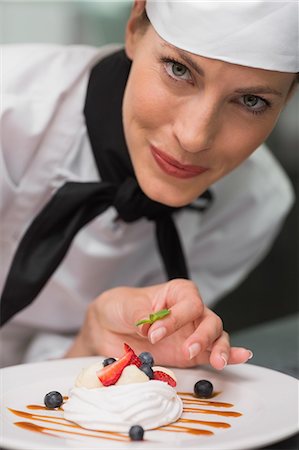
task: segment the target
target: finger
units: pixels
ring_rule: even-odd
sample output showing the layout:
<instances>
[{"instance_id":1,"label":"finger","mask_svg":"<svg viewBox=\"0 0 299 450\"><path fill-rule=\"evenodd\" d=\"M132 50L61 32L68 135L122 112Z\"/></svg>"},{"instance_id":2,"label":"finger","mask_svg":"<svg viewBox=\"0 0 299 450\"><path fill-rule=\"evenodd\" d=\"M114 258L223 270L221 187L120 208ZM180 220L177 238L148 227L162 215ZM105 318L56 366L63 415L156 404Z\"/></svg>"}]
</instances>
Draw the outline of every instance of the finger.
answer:
<instances>
[{"instance_id":1,"label":"finger","mask_svg":"<svg viewBox=\"0 0 299 450\"><path fill-rule=\"evenodd\" d=\"M225 368L227 364L239 364L247 362L248 360L252 358L253 354L250 350L244 348L234 347L230 347L229 339L228 334L224 332L222 336L217 340L213 346L210 357L209 361L212 366L218 370L221 370Z\"/></svg>"},{"instance_id":2,"label":"finger","mask_svg":"<svg viewBox=\"0 0 299 450\"><path fill-rule=\"evenodd\" d=\"M220 337L213 343L209 360L210 363L215 369L220 370L224 369L228 363L230 356L230 352L231 352L229 336L225 331L223 331Z\"/></svg>"},{"instance_id":3,"label":"finger","mask_svg":"<svg viewBox=\"0 0 299 450\"><path fill-rule=\"evenodd\" d=\"M183 351L186 358L192 359L197 357L199 354L211 349L217 339L222 335L223 331L223 325L222 321L219 316L218 316L207 308L205 308L205 313L203 318L195 330L186 340L183 345Z\"/></svg>"},{"instance_id":4,"label":"finger","mask_svg":"<svg viewBox=\"0 0 299 450\"><path fill-rule=\"evenodd\" d=\"M146 337L148 336L148 332L150 327L150 324L141 324L143 325L136 326L136 332L139 336Z\"/></svg>"},{"instance_id":5,"label":"finger","mask_svg":"<svg viewBox=\"0 0 299 450\"><path fill-rule=\"evenodd\" d=\"M157 311L164 308L170 308L176 304L183 301L195 299L200 299L201 304L202 302L201 297L198 290L197 286L192 281L184 279L174 279L162 285L156 286L156 289L152 291L153 295L153 302L154 310Z\"/></svg>"},{"instance_id":6,"label":"finger","mask_svg":"<svg viewBox=\"0 0 299 450\"><path fill-rule=\"evenodd\" d=\"M231 347L230 356L228 362L228 364L236 364L245 363L249 360L253 358L253 352L250 350L245 348L237 347Z\"/></svg>"},{"instance_id":7,"label":"finger","mask_svg":"<svg viewBox=\"0 0 299 450\"><path fill-rule=\"evenodd\" d=\"M218 345L214 348L213 348L212 352L208 350L201 352L195 357L193 359L186 361L185 365L189 367L193 366L210 364L213 367L218 370L223 370L227 364L241 364L246 362L253 357L253 353L249 349L233 347L229 349L228 343L223 340L227 340L224 336L219 339L219 348ZM227 353L229 354L227 362L225 361Z\"/></svg>"},{"instance_id":8,"label":"finger","mask_svg":"<svg viewBox=\"0 0 299 450\"><path fill-rule=\"evenodd\" d=\"M141 289L135 288L116 288L102 295L96 303L98 320L109 330L118 333L127 333L132 334L140 332L140 328L136 324L140 319L148 317L152 308L150 298ZM147 330L140 334L147 336Z\"/></svg>"},{"instance_id":9,"label":"finger","mask_svg":"<svg viewBox=\"0 0 299 450\"><path fill-rule=\"evenodd\" d=\"M217 359L217 362L213 357L211 361L211 352L207 350L208 351L200 352L197 356L192 359L185 359L183 365L181 363L180 367L195 367L201 365L205 365L209 364L217 370L222 370L227 366L223 363L221 359ZM244 348L232 348L230 354L227 365L234 364L240 364L245 363L252 357L252 352Z\"/></svg>"},{"instance_id":10,"label":"finger","mask_svg":"<svg viewBox=\"0 0 299 450\"><path fill-rule=\"evenodd\" d=\"M150 328L148 336L151 343L154 344L161 340L161 339L174 333L186 325L191 324L193 328L193 322L200 319L203 312L203 305L201 300L199 296L194 296L194 297L177 303L173 305L170 309L170 314L161 320L156 321Z\"/></svg>"}]
</instances>

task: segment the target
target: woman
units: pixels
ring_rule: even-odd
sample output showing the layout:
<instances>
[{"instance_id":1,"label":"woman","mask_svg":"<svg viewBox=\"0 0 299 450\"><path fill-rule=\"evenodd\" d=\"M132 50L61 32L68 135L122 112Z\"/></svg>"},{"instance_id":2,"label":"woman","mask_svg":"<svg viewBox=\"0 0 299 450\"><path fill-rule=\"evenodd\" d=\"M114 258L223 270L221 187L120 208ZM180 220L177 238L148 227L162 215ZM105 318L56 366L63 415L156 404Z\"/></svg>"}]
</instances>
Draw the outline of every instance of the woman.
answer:
<instances>
[{"instance_id":1,"label":"woman","mask_svg":"<svg viewBox=\"0 0 299 450\"><path fill-rule=\"evenodd\" d=\"M220 319L206 306L234 287L263 256L272 242L292 202L291 188L280 168L264 147L253 153L265 140L294 89L298 67L296 56L296 16L293 3L245 2L237 5L224 2L175 2L135 1L127 26L125 50L113 47L102 49L85 48L35 47L6 50L7 85L3 118L3 156L4 265L1 321L6 364L21 360L19 355L26 351L23 360L81 356L97 354L119 355L123 341L130 343L137 351L150 350L158 363L185 367L208 362L218 370L229 364L246 362L252 355L246 348L231 348ZM162 308L170 308L171 314L152 325L135 326L136 321ZM14 77L16 60L22 73ZM155 230L161 261L155 247ZM165 282L164 268L169 281Z\"/></svg>"}]
</instances>

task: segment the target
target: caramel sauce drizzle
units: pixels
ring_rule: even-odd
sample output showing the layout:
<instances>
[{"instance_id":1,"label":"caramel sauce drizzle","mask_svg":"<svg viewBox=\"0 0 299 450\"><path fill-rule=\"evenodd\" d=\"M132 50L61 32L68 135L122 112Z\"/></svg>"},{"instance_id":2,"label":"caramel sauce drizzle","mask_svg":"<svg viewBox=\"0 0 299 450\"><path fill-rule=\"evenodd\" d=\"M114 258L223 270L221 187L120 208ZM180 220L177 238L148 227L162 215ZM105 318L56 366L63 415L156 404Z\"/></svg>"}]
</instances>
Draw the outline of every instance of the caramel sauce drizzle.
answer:
<instances>
[{"instance_id":1,"label":"caramel sauce drizzle","mask_svg":"<svg viewBox=\"0 0 299 450\"><path fill-rule=\"evenodd\" d=\"M41 421L44 422L57 424L75 428L77 428L77 425L71 422L66 421L63 417L59 417L48 415L34 414L23 411L16 410L11 408L8 408L9 412L10 411L17 416L28 419ZM56 412L58 409L57 407Z\"/></svg>"},{"instance_id":2,"label":"caramel sauce drizzle","mask_svg":"<svg viewBox=\"0 0 299 450\"><path fill-rule=\"evenodd\" d=\"M57 417L49 415L38 414L34 414L23 411L16 410L11 408L8 408L12 413L20 417L33 420L37 420L40 422L45 422L51 424L57 424L61 426L89 431L93 431L96 433L100 433L100 435L96 434L89 434L86 432L69 431L65 430L39 426L31 422L15 422L14 424L24 429L51 435L56 436L56 434L46 433L45 430L56 432L79 435L90 437L98 437L113 440L123 441L127 441L128 437L124 434L116 432L99 430L89 430L85 429L74 423L68 421L62 417ZM41 409L49 409L41 406L40 410ZM62 408L57 408L53 411L58 410ZM108 436L112 435L113 437Z\"/></svg>"},{"instance_id":3,"label":"caramel sauce drizzle","mask_svg":"<svg viewBox=\"0 0 299 450\"><path fill-rule=\"evenodd\" d=\"M177 392L177 393L180 397L184 396L193 397L197 399L198 399L193 393L189 392ZM219 395L220 394L222 393L220 392L214 391L211 396L211 397L208 398L213 398Z\"/></svg>"},{"instance_id":4,"label":"caramel sauce drizzle","mask_svg":"<svg viewBox=\"0 0 299 450\"><path fill-rule=\"evenodd\" d=\"M206 425L211 427L220 428L230 428L231 426L231 425L225 422L216 422L200 420L191 419L181 418L179 419L178 419L177 423L189 423Z\"/></svg>"},{"instance_id":5,"label":"caramel sauce drizzle","mask_svg":"<svg viewBox=\"0 0 299 450\"><path fill-rule=\"evenodd\" d=\"M47 406L39 405L27 405L26 408L30 410L42 410L49 411L49 408L45 407ZM60 406L59 408L55 408L56 411L63 411L63 410Z\"/></svg>"},{"instance_id":6,"label":"caramel sauce drizzle","mask_svg":"<svg viewBox=\"0 0 299 450\"><path fill-rule=\"evenodd\" d=\"M238 417L242 415L241 413L232 411L225 411L204 409L194 408L183 408L184 413L185 412L192 413L196 413L218 415L229 417Z\"/></svg>"},{"instance_id":7,"label":"caramel sauce drizzle","mask_svg":"<svg viewBox=\"0 0 299 450\"><path fill-rule=\"evenodd\" d=\"M183 411L187 413L213 414L218 415L230 417L238 417L242 415L241 413L233 411L227 411L207 409L203 409L196 407L189 407L185 405L193 404L203 406L230 408L234 406L233 404L224 402L218 402L207 400L208 399L197 398L194 394L186 392L178 392L184 404ZM214 393L213 397L214 397L220 393Z\"/></svg>"},{"instance_id":8,"label":"caramel sauce drizzle","mask_svg":"<svg viewBox=\"0 0 299 450\"><path fill-rule=\"evenodd\" d=\"M67 434L109 440L124 442L130 441L128 435L124 433L100 430L89 430L65 419L60 415L63 411L62 407L51 410L42 405L29 404L25 407L31 411L45 411L53 413L53 415L41 413L41 414L7 408L11 413L29 421L24 421L14 422L15 425L23 429L30 431L57 437L61 437L62 434ZM225 411L213 408L232 408L234 405L230 403L220 402L197 398L195 395L189 392L178 392L183 402L183 413L209 414L230 417L238 417L243 414L235 411ZM213 431L196 427L196 425L203 425L207 427L218 428L230 428L231 424L224 422L210 421L181 417L175 422L155 429L159 431L182 433L186 433L194 435L214 435ZM34 423L34 421L45 422L48 426L39 425ZM208 406L213 409L202 409L201 406ZM56 424L63 428L57 428L51 427ZM216 397L220 393L216 392L212 397ZM64 396L64 401L67 401L68 397ZM192 404L196 406L188 406Z\"/></svg>"},{"instance_id":9,"label":"caramel sauce drizzle","mask_svg":"<svg viewBox=\"0 0 299 450\"><path fill-rule=\"evenodd\" d=\"M182 397L181 398L184 404L195 404L209 406L213 407L217 407L230 408L234 406L234 405L230 403L220 402L208 401L201 399L189 399Z\"/></svg>"},{"instance_id":10,"label":"caramel sauce drizzle","mask_svg":"<svg viewBox=\"0 0 299 450\"><path fill-rule=\"evenodd\" d=\"M211 431L202 429L187 427L176 425L168 425L166 429L162 427L158 429L161 431L176 432L181 433L185 433L199 435L211 435L215 434Z\"/></svg>"},{"instance_id":11,"label":"caramel sauce drizzle","mask_svg":"<svg viewBox=\"0 0 299 450\"><path fill-rule=\"evenodd\" d=\"M49 427L43 427L33 423L29 422L15 422L14 424L19 427L27 430L36 432L56 437L62 437L59 434L67 434L76 435L85 437L100 438L108 440L112 440L122 442L130 440L125 435L121 438L114 437L110 437L108 432L103 432L103 435L90 434L85 432L70 431L66 430L57 429ZM55 433L55 432L60 433L57 435ZM110 433L114 435L113 431ZM116 436L119 433L115 433ZM78 426L77 428L82 428ZM46 431L51 431L49 432Z\"/></svg>"}]
</instances>

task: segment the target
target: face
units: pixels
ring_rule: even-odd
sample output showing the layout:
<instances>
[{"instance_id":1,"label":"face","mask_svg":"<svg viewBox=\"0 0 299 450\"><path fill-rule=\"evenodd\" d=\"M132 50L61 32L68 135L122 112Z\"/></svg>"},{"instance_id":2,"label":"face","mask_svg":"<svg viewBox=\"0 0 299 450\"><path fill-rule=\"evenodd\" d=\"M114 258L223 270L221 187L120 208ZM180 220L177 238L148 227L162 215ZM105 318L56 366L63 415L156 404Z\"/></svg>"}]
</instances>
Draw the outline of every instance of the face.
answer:
<instances>
[{"instance_id":1,"label":"face","mask_svg":"<svg viewBox=\"0 0 299 450\"><path fill-rule=\"evenodd\" d=\"M171 206L183 206L194 200L212 184L241 164L266 138L273 128L281 110L285 104L294 75L285 73L255 69L206 58L183 51L171 46L158 36L150 24L143 33L133 27L133 20L127 28L126 50L132 64L123 102L123 116L125 136L137 179L143 191L152 199Z\"/></svg>"}]
</instances>

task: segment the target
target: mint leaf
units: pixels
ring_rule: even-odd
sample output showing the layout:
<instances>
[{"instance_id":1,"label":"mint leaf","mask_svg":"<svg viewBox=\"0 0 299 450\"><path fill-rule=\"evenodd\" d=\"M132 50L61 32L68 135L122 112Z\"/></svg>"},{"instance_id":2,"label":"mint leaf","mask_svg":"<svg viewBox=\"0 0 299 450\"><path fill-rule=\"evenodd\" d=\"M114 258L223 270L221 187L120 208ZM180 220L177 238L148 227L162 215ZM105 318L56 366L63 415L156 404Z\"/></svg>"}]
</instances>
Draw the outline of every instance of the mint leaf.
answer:
<instances>
[{"instance_id":1,"label":"mint leaf","mask_svg":"<svg viewBox=\"0 0 299 450\"><path fill-rule=\"evenodd\" d=\"M151 323L150 324L152 323L150 319L145 319L141 320L135 323L136 327L137 326L147 323Z\"/></svg>"},{"instance_id":2,"label":"mint leaf","mask_svg":"<svg viewBox=\"0 0 299 450\"><path fill-rule=\"evenodd\" d=\"M158 320L160 320L169 315L171 311L168 309L164 309L150 314L148 319L143 319L139 321L134 325L138 326L147 323L151 324Z\"/></svg>"},{"instance_id":3,"label":"mint leaf","mask_svg":"<svg viewBox=\"0 0 299 450\"><path fill-rule=\"evenodd\" d=\"M150 318L154 323L157 320L159 320L170 314L170 310L168 309L164 309L159 311L158 311L152 314L150 314Z\"/></svg>"}]
</instances>

